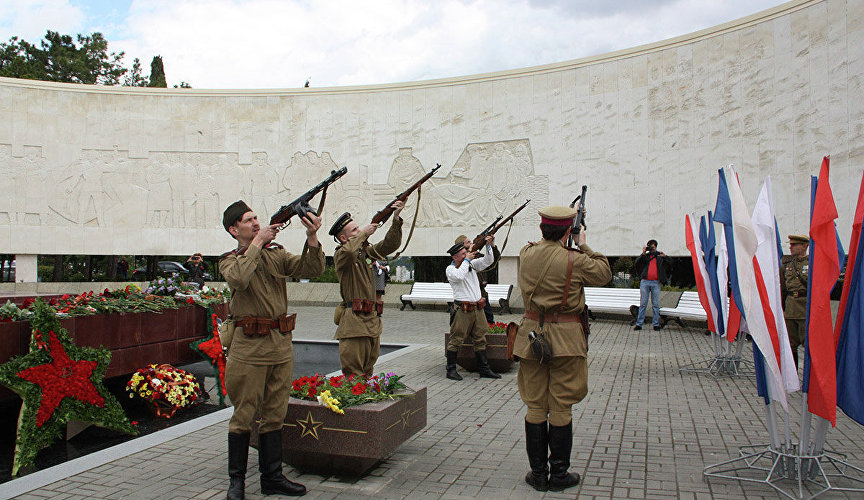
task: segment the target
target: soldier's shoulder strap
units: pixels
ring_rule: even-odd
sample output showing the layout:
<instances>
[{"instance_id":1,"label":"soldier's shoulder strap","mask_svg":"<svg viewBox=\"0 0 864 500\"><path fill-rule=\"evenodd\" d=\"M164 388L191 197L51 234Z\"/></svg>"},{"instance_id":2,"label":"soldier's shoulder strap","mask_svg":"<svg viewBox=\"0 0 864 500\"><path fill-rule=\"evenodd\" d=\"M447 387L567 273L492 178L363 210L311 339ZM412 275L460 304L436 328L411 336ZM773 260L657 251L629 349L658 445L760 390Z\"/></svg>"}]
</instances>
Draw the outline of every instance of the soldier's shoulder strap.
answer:
<instances>
[{"instance_id":1,"label":"soldier's shoulder strap","mask_svg":"<svg viewBox=\"0 0 864 500\"><path fill-rule=\"evenodd\" d=\"M784 265L792 261L794 257L790 255L783 255L781 258L781 264L785 264Z\"/></svg>"},{"instance_id":2,"label":"soldier's shoulder strap","mask_svg":"<svg viewBox=\"0 0 864 500\"><path fill-rule=\"evenodd\" d=\"M279 244L274 242L271 242L264 247L266 249L284 249L284 247L283 246Z\"/></svg>"}]
</instances>

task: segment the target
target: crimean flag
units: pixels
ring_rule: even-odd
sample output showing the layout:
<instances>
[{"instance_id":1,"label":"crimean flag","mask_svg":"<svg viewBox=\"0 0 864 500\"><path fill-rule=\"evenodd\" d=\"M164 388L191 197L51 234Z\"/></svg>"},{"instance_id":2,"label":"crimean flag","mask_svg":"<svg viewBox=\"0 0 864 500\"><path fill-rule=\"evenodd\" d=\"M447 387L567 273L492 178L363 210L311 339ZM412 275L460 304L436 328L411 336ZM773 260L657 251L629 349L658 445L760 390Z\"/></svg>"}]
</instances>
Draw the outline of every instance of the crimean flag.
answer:
<instances>
[{"instance_id":1,"label":"crimean flag","mask_svg":"<svg viewBox=\"0 0 864 500\"><path fill-rule=\"evenodd\" d=\"M707 322L710 330L716 333L716 327L713 314L714 314L710 298L708 294L708 288L710 284L708 280L708 275L702 255L701 246L696 244L694 235L698 233L696 227L694 218L690 215L685 215L685 235L686 245L691 255L691 259L700 302L707 315Z\"/></svg>"},{"instance_id":2,"label":"crimean flag","mask_svg":"<svg viewBox=\"0 0 864 500\"><path fill-rule=\"evenodd\" d=\"M835 335L838 340L837 347L837 405L851 418L864 426L864 269L862 265L864 257L864 241L860 238L864 213L864 175L862 179L853 225L845 277Z\"/></svg>"},{"instance_id":3,"label":"crimean flag","mask_svg":"<svg viewBox=\"0 0 864 500\"><path fill-rule=\"evenodd\" d=\"M756 256L758 245L758 238L745 202L737 176L731 166L720 170L720 180L714 220L723 224L729 255L729 277L732 289L732 295L747 325L750 335L764 357L766 381L769 388L771 398L779 402L785 410L788 407L785 388L780 367L781 349L777 332L773 326L775 322L762 272ZM779 269L769 271L777 273Z\"/></svg>"},{"instance_id":4,"label":"crimean flag","mask_svg":"<svg viewBox=\"0 0 864 500\"><path fill-rule=\"evenodd\" d=\"M829 181L829 157L825 156L823 160L816 188L811 215L810 230L810 256L811 264L808 274L808 291L807 352L810 358L808 407L809 411L831 422L832 426L836 425L837 379L836 356L830 299L831 291L839 276L840 266L835 221L838 216Z\"/></svg>"},{"instance_id":5,"label":"crimean flag","mask_svg":"<svg viewBox=\"0 0 864 500\"><path fill-rule=\"evenodd\" d=\"M765 180L753 211L752 221L757 237L758 244L754 266L757 272L757 286L762 312L768 332L777 351L774 353L780 366L784 389L787 393L800 390L800 383L794 361L783 314L781 288L779 276L780 260L778 230L774 212L771 179L769 175Z\"/></svg>"}]
</instances>

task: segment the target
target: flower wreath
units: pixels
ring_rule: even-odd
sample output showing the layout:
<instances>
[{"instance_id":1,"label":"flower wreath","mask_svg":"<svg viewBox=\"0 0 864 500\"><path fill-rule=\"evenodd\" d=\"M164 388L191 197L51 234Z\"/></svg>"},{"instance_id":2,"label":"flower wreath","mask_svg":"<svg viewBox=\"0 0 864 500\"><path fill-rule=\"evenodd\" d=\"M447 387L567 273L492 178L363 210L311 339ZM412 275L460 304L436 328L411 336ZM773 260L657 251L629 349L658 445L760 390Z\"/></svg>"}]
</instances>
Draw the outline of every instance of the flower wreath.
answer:
<instances>
[{"instance_id":1,"label":"flower wreath","mask_svg":"<svg viewBox=\"0 0 864 500\"><path fill-rule=\"evenodd\" d=\"M103 377L111 358L110 350L76 346L60 324L53 309L40 299L36 299L30 319L32 330L29 353L23 356L14 357L0 366L0 382L18 394L24 400L19 415L12 475L17 475L20 470L32 466L39 451L61 436L69 420L88 422L117 431L134 435L138 433L129 421L118 401L104 386Z\"/></svg>"},{"instance_id":2,"label":"flower wreath","mask_svg":"<svg viewBox=\"0 0 864 500\"><path fill-rule=\"evenodd\" d=\"M226 358L219 334L218 329L218 317L213 311L211 305L206 306L208 322L207 326L208 336L204 339L192 342L189 346L209 360L213 367L215 375L219 382L219 402L220 406L225 406L224 398L227 394L227 390L225 384L225 374Z\"/></svg>"}]
</instances>

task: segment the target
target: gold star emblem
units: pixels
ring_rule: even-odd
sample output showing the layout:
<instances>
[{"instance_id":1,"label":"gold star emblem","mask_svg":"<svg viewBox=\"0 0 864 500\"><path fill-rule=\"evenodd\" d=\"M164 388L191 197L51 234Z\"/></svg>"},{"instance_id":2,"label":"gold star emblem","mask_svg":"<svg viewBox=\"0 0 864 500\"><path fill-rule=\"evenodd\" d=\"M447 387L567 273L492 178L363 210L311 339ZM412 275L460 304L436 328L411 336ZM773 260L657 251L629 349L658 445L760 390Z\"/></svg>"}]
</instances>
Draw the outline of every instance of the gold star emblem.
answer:
<instances>
[{"instance_id":1,"label":"gold star emblem","mask_svg":"<svg viewBox=\"0 0 864 500\"><path fill-rule=\"evenodd\" d=\"M319 440L317 431L319 427L323 424L323 421L315 421L311 415L311 412L307 412L307 416L305 420L297 420L297 423L302 427L301 438L305 437L307 435L311 435L314 439Z\"/></svg>"}]
</instances>

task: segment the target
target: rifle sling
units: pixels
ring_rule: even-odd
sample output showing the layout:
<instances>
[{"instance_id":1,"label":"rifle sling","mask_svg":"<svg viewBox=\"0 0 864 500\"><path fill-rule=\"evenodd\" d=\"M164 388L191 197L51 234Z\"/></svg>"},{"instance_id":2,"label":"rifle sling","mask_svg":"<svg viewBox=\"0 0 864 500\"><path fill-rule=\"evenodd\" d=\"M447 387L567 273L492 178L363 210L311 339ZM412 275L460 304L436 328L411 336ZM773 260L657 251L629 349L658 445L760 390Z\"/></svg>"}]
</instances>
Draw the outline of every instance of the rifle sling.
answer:
<instances>
[{"instance_id":1,"label":"rifle sling","mask_svg":"<svg viewBox=\"0 0 864 500\"><path fill-rule=\"evenodd\" d=\"M422 185L417 187L417 191L418 195L417 204L415 208L415 214L411 226L408 237L402 249L388 259L386 256L382 256L378 255L374 256L377 260L390 260L398 258L406 249L410 241L414 231L419 211L421 196L422 189ZM373 247L370 247L370 251ZM372 252L377 253L372 250Z\"/></svg>"}]
</instances>

